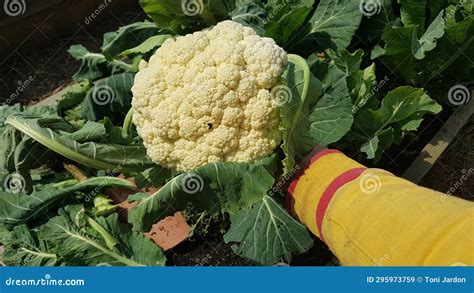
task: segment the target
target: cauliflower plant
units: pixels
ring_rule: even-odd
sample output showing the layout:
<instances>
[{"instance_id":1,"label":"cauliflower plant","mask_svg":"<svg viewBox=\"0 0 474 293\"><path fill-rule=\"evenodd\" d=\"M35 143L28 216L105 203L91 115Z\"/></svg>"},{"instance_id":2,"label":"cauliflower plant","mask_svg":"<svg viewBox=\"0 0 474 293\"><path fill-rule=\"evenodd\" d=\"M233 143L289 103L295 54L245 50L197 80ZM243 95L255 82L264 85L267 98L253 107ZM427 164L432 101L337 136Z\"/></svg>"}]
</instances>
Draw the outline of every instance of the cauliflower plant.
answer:
<instances>
[{"instance_id":1,"label":"cauliflower plant","mask_svg":"<svg viewBox=\"0 0 474 293\"><path fill-rule=\"evenodd\" d=\"M132 88L133 96L132 105L134 112L133 121L144 143L150 158L159 165L180 171L187 171L211 162L250 162L270 155L280 142L279 121L278 109L270 89L276 85L287 64L287 54L272 39L259 37L254 30L232 21L222 21L210 29L167 40L150 59L148 64L141 65Z\"/></svg>"}]
</instances>

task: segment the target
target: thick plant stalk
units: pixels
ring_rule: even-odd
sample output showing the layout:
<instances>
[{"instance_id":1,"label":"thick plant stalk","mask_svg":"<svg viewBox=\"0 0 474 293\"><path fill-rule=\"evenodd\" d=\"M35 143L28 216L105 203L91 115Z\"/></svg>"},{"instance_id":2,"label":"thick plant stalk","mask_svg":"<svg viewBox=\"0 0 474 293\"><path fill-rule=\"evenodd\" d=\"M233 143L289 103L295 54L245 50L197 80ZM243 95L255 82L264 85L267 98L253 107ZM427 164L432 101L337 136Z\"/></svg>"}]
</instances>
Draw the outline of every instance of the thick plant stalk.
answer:
<instances>
[{"instance_id":1,"label":"thick plant stalk","mask_svg":"<svg viewBox=\"0 0 474 293\"><path fill-rule=\"evenodd\" d=\"M384 170L367 168L335 150L324 150L311 157L308 167L289 185L287 202L289 210L316 235L326 243L343 265L360 266L382 265L387 266L431 266L474 265L474 255L471 250L474 245L473 224L474 203L415 185Z\"/></svg>"},{"instance_id":2,"label":"thick plant stalk","mask_svg":"<svg viewBox=\"0 0 474 293\"><path fill-rule=\"evenodd\" d=\"M68 171L77 181L82 182L88 179L88 177L76 166L72 164L68 164L64 163L63 166L67 172Z\"/></svg>"}]
</instances>

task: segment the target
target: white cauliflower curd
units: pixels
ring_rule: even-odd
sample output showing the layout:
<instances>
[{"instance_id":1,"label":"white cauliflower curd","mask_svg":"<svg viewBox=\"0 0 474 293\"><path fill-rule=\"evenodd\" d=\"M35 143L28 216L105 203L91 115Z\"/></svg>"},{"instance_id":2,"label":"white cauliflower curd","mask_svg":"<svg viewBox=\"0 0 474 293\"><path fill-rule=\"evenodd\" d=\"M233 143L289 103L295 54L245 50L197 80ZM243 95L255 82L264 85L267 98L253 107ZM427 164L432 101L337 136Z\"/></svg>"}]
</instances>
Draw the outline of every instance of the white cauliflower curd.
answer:
<instances>
[{"instance_id":1,"label":"white cauliflower curd","mask_svg":"<svg viewBox=\"0 0 474 293\"><path fill-rule=\"evenodd\" d=\"M280 142L278 109L270 91L277 83L287 64L287 54L272 39L259 37L254 30L232 21L222 21L210 29L167 40L150 59L148 64L143 64L137 74L132 88L133 96L132 105L134 112L133 121L143 141L149 156L158 165L179 171L187 171L211 162L251 162L270 155Z\"/></svg>"}]
</instances>

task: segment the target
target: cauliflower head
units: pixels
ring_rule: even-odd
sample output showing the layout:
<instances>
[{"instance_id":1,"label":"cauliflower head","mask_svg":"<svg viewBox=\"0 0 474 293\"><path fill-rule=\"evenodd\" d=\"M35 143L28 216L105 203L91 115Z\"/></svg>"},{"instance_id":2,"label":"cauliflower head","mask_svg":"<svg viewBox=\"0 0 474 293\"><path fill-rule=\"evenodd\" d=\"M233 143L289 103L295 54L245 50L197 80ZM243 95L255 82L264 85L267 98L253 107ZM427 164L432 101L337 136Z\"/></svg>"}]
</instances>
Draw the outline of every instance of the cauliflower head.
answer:
<instances>
[{"instance_id":1,"label":"cauliflower head","mask_svg":"<svg viewBox=\"0 0 474 293\"><path fill-rule=\"evenodd\" d=\"M287 63L287 54L270 38L262 38L252 29L231 21L222 21L210 29L167 40L150 59L148 64L141 64L132 89L133 94L132 105L134 112L133 121L151 159L159 165L178 171L187 171L211 162L251 162L271 154L280 142L278 106L272 96L271 89L277 85Z\"/></svg>"}]
</instances>

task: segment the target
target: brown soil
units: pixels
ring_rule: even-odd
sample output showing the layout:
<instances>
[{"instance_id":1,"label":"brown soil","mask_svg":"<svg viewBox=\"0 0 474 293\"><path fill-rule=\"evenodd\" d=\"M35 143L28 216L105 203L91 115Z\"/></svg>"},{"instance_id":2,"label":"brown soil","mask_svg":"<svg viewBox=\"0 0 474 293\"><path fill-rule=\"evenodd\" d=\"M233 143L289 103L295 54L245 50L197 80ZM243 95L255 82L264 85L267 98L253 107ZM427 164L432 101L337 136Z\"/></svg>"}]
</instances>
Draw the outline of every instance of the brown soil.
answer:
<instances>
[{"instance_id":1,"label":"brown soil","mask_svg":"<svg viewBox=\"0 0 474 293\"><path fill-rule=\"evenodd\" d=\"M1 61L0 66L0 103L8 100L9 104L20 103L26 104L36 102L47 97L57 90L72 82L72 76L79 67L79 63L75 60L67 53L67 49L72 45L77 44L82 44L92 52L97 52L102 44L102 35L107 32L116 30L118 27L138 21L144 20L146 16L137 6L133 11L129 11L125 13L116 14L112 12L104 11L104 17L98 18L94 25L87 26L83 26L81 31L72 32L70 36L60 38L52 42L49 46L33 50L24 50L21 48L14 52L9 56ZM23 91L19 93L18 97L10 101L9 97L16 92L19 85L29 79L33 81Z\"/></svg>"},{"instance_id":2,"label":"brown soil","mask_svg":"<svg viewBox=\"0 0 474 293\"><path fill-rule=\"evenodd\" d=\"M470 119L461 130L445 152L441 156L430 171L424 178L421 183L422 186L429 187L438 191L455 195L470 200L474 200L474 118L472 115Z\"/></svg>"}]
</instances>

